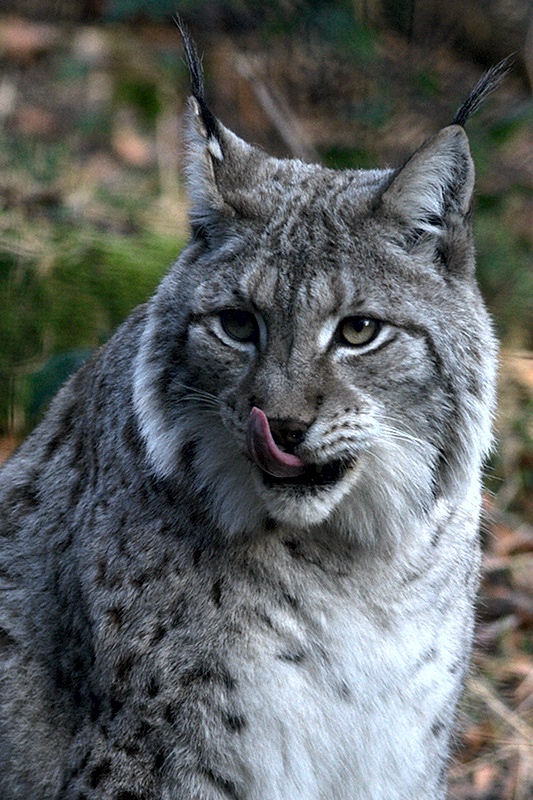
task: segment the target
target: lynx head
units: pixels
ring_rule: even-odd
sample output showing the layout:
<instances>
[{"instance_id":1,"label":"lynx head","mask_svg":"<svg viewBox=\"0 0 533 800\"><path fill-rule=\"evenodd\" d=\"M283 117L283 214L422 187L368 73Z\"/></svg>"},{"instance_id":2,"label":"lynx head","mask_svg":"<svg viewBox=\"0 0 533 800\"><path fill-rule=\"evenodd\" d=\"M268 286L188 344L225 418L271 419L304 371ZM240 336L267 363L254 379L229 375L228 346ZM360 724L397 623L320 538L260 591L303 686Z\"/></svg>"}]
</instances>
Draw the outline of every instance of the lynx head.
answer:
<instances>
[{"instance_id":1,"label":"lynx head","mask_svg":"<svg viewBox=\"0 0 533 800\"><path fill-rule=\"evenodd\" d=\"M463 125L466 103L453 124L426 141L400 169L336 171L298 161L272 158L238 138L212 115L204 101L200 62L189 38L185 42L194 91L190 109L189 177L192 239L150 303L148 321L136 360L135 405L151 464L161 478L188 484L207 505L218 528L227 533L252 532L268 521L302 528L323 525L367 541L397 535L425 517L439 497L462 496L478 486L480 465L489 445L495 347L490 325L475 282L471 219L474 171ZM478 98L489 90L476 87Z\"/></svg>"}]
</instances>

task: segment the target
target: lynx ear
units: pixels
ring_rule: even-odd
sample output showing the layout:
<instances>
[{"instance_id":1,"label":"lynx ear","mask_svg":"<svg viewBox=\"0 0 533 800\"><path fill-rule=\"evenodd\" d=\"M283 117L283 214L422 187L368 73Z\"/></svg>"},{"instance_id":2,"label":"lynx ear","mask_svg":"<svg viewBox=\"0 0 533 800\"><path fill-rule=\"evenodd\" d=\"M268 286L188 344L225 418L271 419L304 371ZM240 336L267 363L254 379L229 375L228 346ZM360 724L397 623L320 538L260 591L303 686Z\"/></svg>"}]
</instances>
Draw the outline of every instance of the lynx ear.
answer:
<instances>
[{"instance_id":1,"label":"lynx ear","mask_svg":"<svg viewBox=\"0 0 533 800\"><path fill-rule=\"evenodd\" d=\"M214 233L220 222L227 224L229 218L237 216L243 217L252 216L257 212L253 189L260 169L260 165L266 157L261 151L242 140L225 127L193 97L190 102L188 141L188 161L186 168L191 205L190 216L193 229ZM206 111L210 114L206 121Z\"/></svg>"},{"instance_id":2,"label":"lynx ear","mask_svg":"<svg viewBox=\"0 0 533 800\"><path fill-rule=\"evenodd\" d=\"M416 231L436 234L441 233L448 217L454 213L464 218L470 208L474 183L474 169L466 134L460 125L453 125L445 128L425 142L396 173L381 197L381 206L385 213L395 217L408 227Z\"/></svg>"},{"instance_id":3,"label":"lynx ear","mask_svg":"<svg viewBox=\"0 0 533 800\"><path fill-rule=\"evenodd\" d=\"M190 74L192 97L190 101L189 134L189 155L187 167L191 205L190 215L193 228L206 234L215 234L222 219L226 223L229 216L254 214L253 195L250 191L255 183L255 176L262 161L266 158L262 152L246 143L222 125L209 109L205 100L203 67L196 46L179 16L176 21L182 37L186 63Z\"/></svg>"}]
</instances>

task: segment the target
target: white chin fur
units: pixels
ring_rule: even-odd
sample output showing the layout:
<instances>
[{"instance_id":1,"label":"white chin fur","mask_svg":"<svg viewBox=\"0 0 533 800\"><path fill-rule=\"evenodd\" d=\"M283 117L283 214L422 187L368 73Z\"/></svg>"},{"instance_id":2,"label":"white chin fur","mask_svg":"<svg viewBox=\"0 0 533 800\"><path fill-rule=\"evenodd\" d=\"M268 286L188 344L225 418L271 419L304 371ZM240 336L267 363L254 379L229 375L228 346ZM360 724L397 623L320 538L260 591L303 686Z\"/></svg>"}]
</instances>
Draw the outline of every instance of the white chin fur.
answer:
<instances>
[{"instance_id":1,"label":"white chin fur","mask_svg":"<svg viewBox=\"0 0 533 800\"><path fill-rule=\"evenodd\" d=\"M265 485L257 467L236 451L234 438L220 424L218 420L190 415L179 431L166 431L159 437L154 436L154 425L151 430L150 456L160 475L175 471L178 461L179 446L194 438L197 443L195 465L196 489L209 499L209 511L215 525L227 535L251 535L262 529L267 518L292 528L310 528L325 524L332 533L370 545L379 541L390 544L402 537L402 532L419 524L433 505L432 484L433 475L430 448L424 451L394 442L375 443L337 483L311 492L299 493Z\"/></svg>"},{"instance_id":2,"label":"white chin fur","mask_svg":"<svg viewBox=\"0 0 533 800\"><path fill-rule=\"evenodd\" d=\"M392 545L399 540L404 532L415 529L425 520L433 505L433 470L434 456L429 445L425 448L401 445L397 442L375 442L371 450L362 455L355 466L349 469L337 483L311 492L298 493L293 490L267 486L255 466L232 449L229 434L218 426L218 437L214 426L201 441L196 462L198 489L206 491L211 498L210 509L214 522L228 534L251 534L261 529L267 517L282 525L306 529L325 524L332 533L369 545L379 543Z\"/></svg>"},{"instance_id":3,"label":"white chin fur","mask_svg":"<svg viewBox=\"0 0 533 800\"><path fill-rule=\"evenodd\" d=\"M343 479L330 486L320 488L313 492L298 493L290 489L284 490L277 488L271 488L262 484L262 478L258 475L256 483L262 500L269 515L279 523L302 528L312 527L323 523L332 513L346 495L350 492L355 481L356 468L352 468L344 475Z\"/></svg>"}]
</instances>

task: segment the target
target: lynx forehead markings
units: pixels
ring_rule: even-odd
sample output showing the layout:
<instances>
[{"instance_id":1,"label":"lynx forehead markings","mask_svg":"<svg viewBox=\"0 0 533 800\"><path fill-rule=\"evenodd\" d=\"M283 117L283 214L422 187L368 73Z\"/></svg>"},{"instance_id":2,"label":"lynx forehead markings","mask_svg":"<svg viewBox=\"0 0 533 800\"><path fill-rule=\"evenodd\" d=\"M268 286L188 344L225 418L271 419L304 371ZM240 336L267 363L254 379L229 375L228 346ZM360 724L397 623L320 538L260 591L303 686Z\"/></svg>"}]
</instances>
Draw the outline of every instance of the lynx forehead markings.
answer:
<instances>
[{"instance_id":1,"label":"lynx forehead markings","mask_svg":"<svg viewBox=\"0 0 533 800\"><path fill-rule=\"evenodd\" d=\"M491 326L475 283L470 214L473 168L462 124L505 71L501 65L483 77L450 125L422 145L401 169L337 172L295 161L270 158L223 127L205 104L200 59L185 31L184 42L193 88L190 121L191 241L155 294L60 392L42 423L0 473L0 791L1 800L229 800L442 800L455 709L468 664L479 559L480 468L490 443L495 347Z\"/></svg>"}]
</instances>

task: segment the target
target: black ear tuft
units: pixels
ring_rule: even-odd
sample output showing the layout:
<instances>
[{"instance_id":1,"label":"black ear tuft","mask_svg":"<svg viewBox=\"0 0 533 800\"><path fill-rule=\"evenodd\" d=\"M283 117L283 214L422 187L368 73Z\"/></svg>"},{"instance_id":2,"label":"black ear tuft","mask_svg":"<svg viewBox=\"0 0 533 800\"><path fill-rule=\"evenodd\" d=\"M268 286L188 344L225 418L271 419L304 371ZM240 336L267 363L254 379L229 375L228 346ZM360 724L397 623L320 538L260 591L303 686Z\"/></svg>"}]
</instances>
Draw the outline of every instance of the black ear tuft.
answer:
<instances>
[{"instance_id":1,"label":"black ear tuft","mask_svg":"<svg viewBox=\"0 0 533 800\"><path fill-rule=\"evenodd\" d=\"M189 101L189 111L186 116L187 127L186 170L191 205L189 214L195 237L200 235L212 245L229 231L228 220L238 216L244 218L257 215L258 211L257 193L254 189L260 176L264 171L265 154L242 140L223 125L210 111L205 100L204 77L201 59L196 46L181 18L176 16L175 21L182 37L186 64L189 70L193 97Z\"/></svg>"},{"instance_id":2,"label":"black ear tuft","mask_svg":"<svg viewBox=\"0 0 533 800\"><path fill-rule=\"evenodd\" d=\"M498 64L493 66L486 71L475 85L466 99L456 112L452 124L456 124L463 127L470 116L477 111L480 106L491 92L499 86L501 82L511 69L513 62L512 54Z\"/></svg>"},{"instance_id":3,"label":"black ear tuft","mask_svg":"<svg viewBox=\"0 0 533 800\"><path fill-rule=\"evenodd\" d=\"M203 66L196 45L184 23L180 16L176 14L175 21L180 33L183 42L185 61L190 75L191 89L193 95L198 104L200 114L206 133L207 138L213 138L219 141L219 125L217 119L211 112L207 106L205 99L204 76Z\"/></svg>"}]
</instances>

